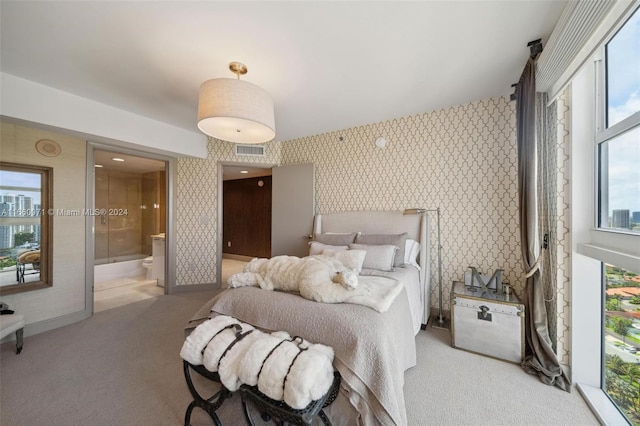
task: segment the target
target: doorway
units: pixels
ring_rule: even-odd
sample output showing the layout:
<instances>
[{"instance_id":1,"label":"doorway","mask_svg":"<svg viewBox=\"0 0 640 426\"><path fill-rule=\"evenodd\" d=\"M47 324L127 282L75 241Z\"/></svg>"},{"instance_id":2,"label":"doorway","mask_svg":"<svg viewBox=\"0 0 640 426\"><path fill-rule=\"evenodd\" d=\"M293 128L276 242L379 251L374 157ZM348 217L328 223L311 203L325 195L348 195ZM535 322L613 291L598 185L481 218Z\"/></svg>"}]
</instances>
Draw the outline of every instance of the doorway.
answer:
<instances>
[{"instance_id":1,"label":"doorway","mask_svg":"<svg viewBox=\"0 0 640 426\"><path fill-rule=\"evenodd\" d=\"M229 276L242 270L247 261L255 257L271 257L271 205L272 193L271 176L272 172L271 167L251 165L226 164L222 166L222 246L221 269L221 282L224 287Z\"/></svg>"},{"instance_id":2,"label":"doorway","mask_svg":"<svg viewBox=\"0 0 640 426\"><path fill-rule=\"evenodd\" d=\"M284 254L302 257L308 255L308 242L313 226L313 218L315 214L315 168L312 163L294 164L279 166L268 166L252 164L226 163L219 162L218 167L218 217L223 222L218 224L217 263L217 275L221 287L226 287L226 279L230 274L228 270L233 265L225 259L239 260L245 262L254 257L271 257ZM251 168L257 168L256 173L262 174L263 178L259 176L247 185L254 192L256 186L267 187L267 175L271 180L271 190L269 200L262 202L264 206L263 214L270 218L261 225L263 231L270 234L261 253L256 252L255 241L250 234L246 243L247 249L232 254L230 249L235 246L233 240L229 238L229 233L225 238L226 221L234 219L232 211L225 214L224 180L227 173L227 180L238 179L241 175L248 176ZM257 217L248 216L240 226L246 226ZM240 209L249 209L252 204L250 200L240 205Z\"/></svg>"},{"instance_id":3,"label":"doorway","mask_svg":"<svg viewBox=\"0 0 640 426\"><path fill-rule=\"evenodd\" d=\"M94 207L93 227L94 231L93 310L97 312L115 308L131 303L165 294L165 267L166 249L165 240L167 220L167 162L141 155L96 148L94 152Z\"/></svg>"}]
</instances>

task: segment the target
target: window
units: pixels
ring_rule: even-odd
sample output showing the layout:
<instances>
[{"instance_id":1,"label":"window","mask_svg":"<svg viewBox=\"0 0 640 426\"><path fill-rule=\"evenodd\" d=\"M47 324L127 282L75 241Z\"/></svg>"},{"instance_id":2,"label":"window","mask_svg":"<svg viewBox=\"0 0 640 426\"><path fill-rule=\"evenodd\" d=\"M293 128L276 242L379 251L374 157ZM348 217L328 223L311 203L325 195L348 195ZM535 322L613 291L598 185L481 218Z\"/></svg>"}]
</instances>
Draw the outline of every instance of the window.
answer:
<instances>
[{"instance_id":1,"label":"window","mask_svg":"<svg viewBox=\"0 0 640 426\"><path fill-rule=\"evenodd\" d=\"M597 199L597 227L608 240L604 245L629 254L628 243L631 238L631 247L640 247L640 13L637 9L604 46L601 55L604 59L600 82L601 92L598 97L601 101L597 107L596 130L598 176ZM624 259L628 269L612 264L600 255L603 267L602 278L604 290L603 306L602 361L601 388L631 424L640 426L640 270L633 254Z\"/></svg>"},{"instance_id":2,"label":"window","mask_svg":"<svg viewBox=\"0 0 640 426\"><path fill-rule=\"evenodd\" d=\"M602 388L632 424L636 425L640 424L640 314L640 274L635 273L612 265L605 265L604 275L605 289L604 349L604 362L602 378Z\"/></svg>"},{"instance_id":3,"label":"window","mask_svg":"<svg viewBox=\"0 0 640 426\"><path fill-rule=\"evenodd\" d=\"M606 61L607 87L606 100L607 104L606 113L606 128L611 127L634 114L640 110L640 13L636 10L634 14L605 46Z\"/></svg>"},{"instance_id":4,"label":"window","mask_svg":"<svg viewBox=\"0 0 640 426\"><path fill-rule=\"evenodd\" d=\"M604 95L600 98L605 102L601 109L597 136L599 165L598 176L598 202L599 206L598 219L598 228L640 234L640 12L636 11L604 47Z\"/></svg>"},{"instance_id":5,"label":"window","mask_svg":"<svg viewBox=\"0 0 640 426\"><path fill-rule=\"evenodd\" d=\"M0 162L0 294L11 294L51 286L52 268L51 256L52 252L52 190L51 186L52 172L51 168Z\"/></svg>"}]
</instances>

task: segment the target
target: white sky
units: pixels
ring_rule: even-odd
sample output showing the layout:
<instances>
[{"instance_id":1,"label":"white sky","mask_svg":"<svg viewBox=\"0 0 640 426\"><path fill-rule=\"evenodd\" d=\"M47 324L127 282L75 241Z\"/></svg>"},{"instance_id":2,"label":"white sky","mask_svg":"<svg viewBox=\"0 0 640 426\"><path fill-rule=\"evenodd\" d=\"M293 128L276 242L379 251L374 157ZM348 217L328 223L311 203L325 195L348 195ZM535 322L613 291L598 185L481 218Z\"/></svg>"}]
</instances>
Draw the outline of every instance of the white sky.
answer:
<instances>
[{"instance_id":1,"label":"white sky","mask_svg":"<svg viewBox=\"0 0 640 426\"><path fill-rule=\"evenodd\" d=\"M607 55L608 123L610 127L640 110L640 12L636 11L634 15L614 37L607 45ZM631 212L640 211L640 127L628 132L609 142L609 215L613 210L627 209Z\"/></svg>"}]
</instances>

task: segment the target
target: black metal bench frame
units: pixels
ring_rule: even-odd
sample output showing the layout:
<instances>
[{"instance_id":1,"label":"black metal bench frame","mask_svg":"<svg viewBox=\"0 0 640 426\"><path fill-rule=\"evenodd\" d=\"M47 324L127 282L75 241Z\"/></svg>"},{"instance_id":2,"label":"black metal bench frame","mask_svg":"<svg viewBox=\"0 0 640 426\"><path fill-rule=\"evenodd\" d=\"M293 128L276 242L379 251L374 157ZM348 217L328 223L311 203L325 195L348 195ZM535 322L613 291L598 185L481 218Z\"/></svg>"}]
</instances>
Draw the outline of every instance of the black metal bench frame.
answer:
<instances>
[{"instance_id":1,"label":"black metal bench frame","mask_svg":"<svg viewBox=\"0 0 640 426\"><path fill-rule=\"evenodd\" d=\"M246 421L251 426L255 425L249 412L248 401L254 403L261 413L262 420L278 419L281 425L285 424L302 425L311 425L315 417L319 416L325 425L332 426L330 421L323 410L335 400L339 392L341 377L339 371L334 371L334 378L330 390L321 398L312 402L303 409L293 409L284 402L271 399L258 390L257 386L242 385L239 390L241 394L243 411ZM221 407L225 400L230 398L234 394L222 385L218 372L209 372L203 365L193 365L183 360L183 369L188 388L193 398L185 413L185 426L190 426L190 420L193 409L197 407L207 412L216 426L223 425L215 412ZM196 389L191 376L191 369L202 376L221 385L221 389L209 398L202 397Z\"/></svg>"},{"instance_id":2,"label":"black metal bench frame","mask_svg":"<svg viewBox=\"0 0 640 426\"><path fill-rule=\"evenodd\" d=\"M224 401L232 396L232 392L225 388L222 384L219 376L217 372L211 372L201 365L193 365L183 360L183 369L188 388L194 400L189 405L185 413L185 426L190 426L190 420L193 409L196 407L200 408L207 412L216 426L221 426L222 424L217 416L216 412L224 402ZM202 397L195 388L190 373L191 368L204 377L221 385L221 389L209 398Z\"/></svg>"},{"instance_id":3,"label":"black metal bench frame","mask_svg":"<svg viewBox=\"0 0 640 426\"><path fill-rule=\"evenodd\" d=\"M274 418L278 419L280 424L307 425L311 425L317 414L325 425L331 426L331 422L322 409L331 404L336 398L338 394L341 380L340 372L334 370L334 378L330 390L320 399L313 401L303 409L294 409L282 401L273 400L258 390L257 386L252 386L242 385L240 388L242 399L242 406L246 421L249 425L254 426L254 423L250 415L247 403L249 400L255 404L261 413L261 416L264 421L268 421Z\"/></svg>"}]
</instances>

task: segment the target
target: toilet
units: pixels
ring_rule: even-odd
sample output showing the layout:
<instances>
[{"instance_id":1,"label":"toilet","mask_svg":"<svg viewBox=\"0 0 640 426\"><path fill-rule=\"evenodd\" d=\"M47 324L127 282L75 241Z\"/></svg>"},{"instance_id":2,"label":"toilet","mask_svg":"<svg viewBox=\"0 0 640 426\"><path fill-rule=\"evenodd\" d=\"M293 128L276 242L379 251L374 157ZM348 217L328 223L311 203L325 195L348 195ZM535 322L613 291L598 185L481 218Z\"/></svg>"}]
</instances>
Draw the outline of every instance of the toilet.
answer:
<instances>
[{"instance_id":1,"label":"toilet","mask_svg":"<svg viewBox=\"0 0 640 426\"><path fill-rule=\"evenodd\" d=\"M146 277L147 280L151 280L155 278L152 277L153 257L154 256L149 256L143 260L142 265L147 270Z\"/></svg>"}]
</instances>

